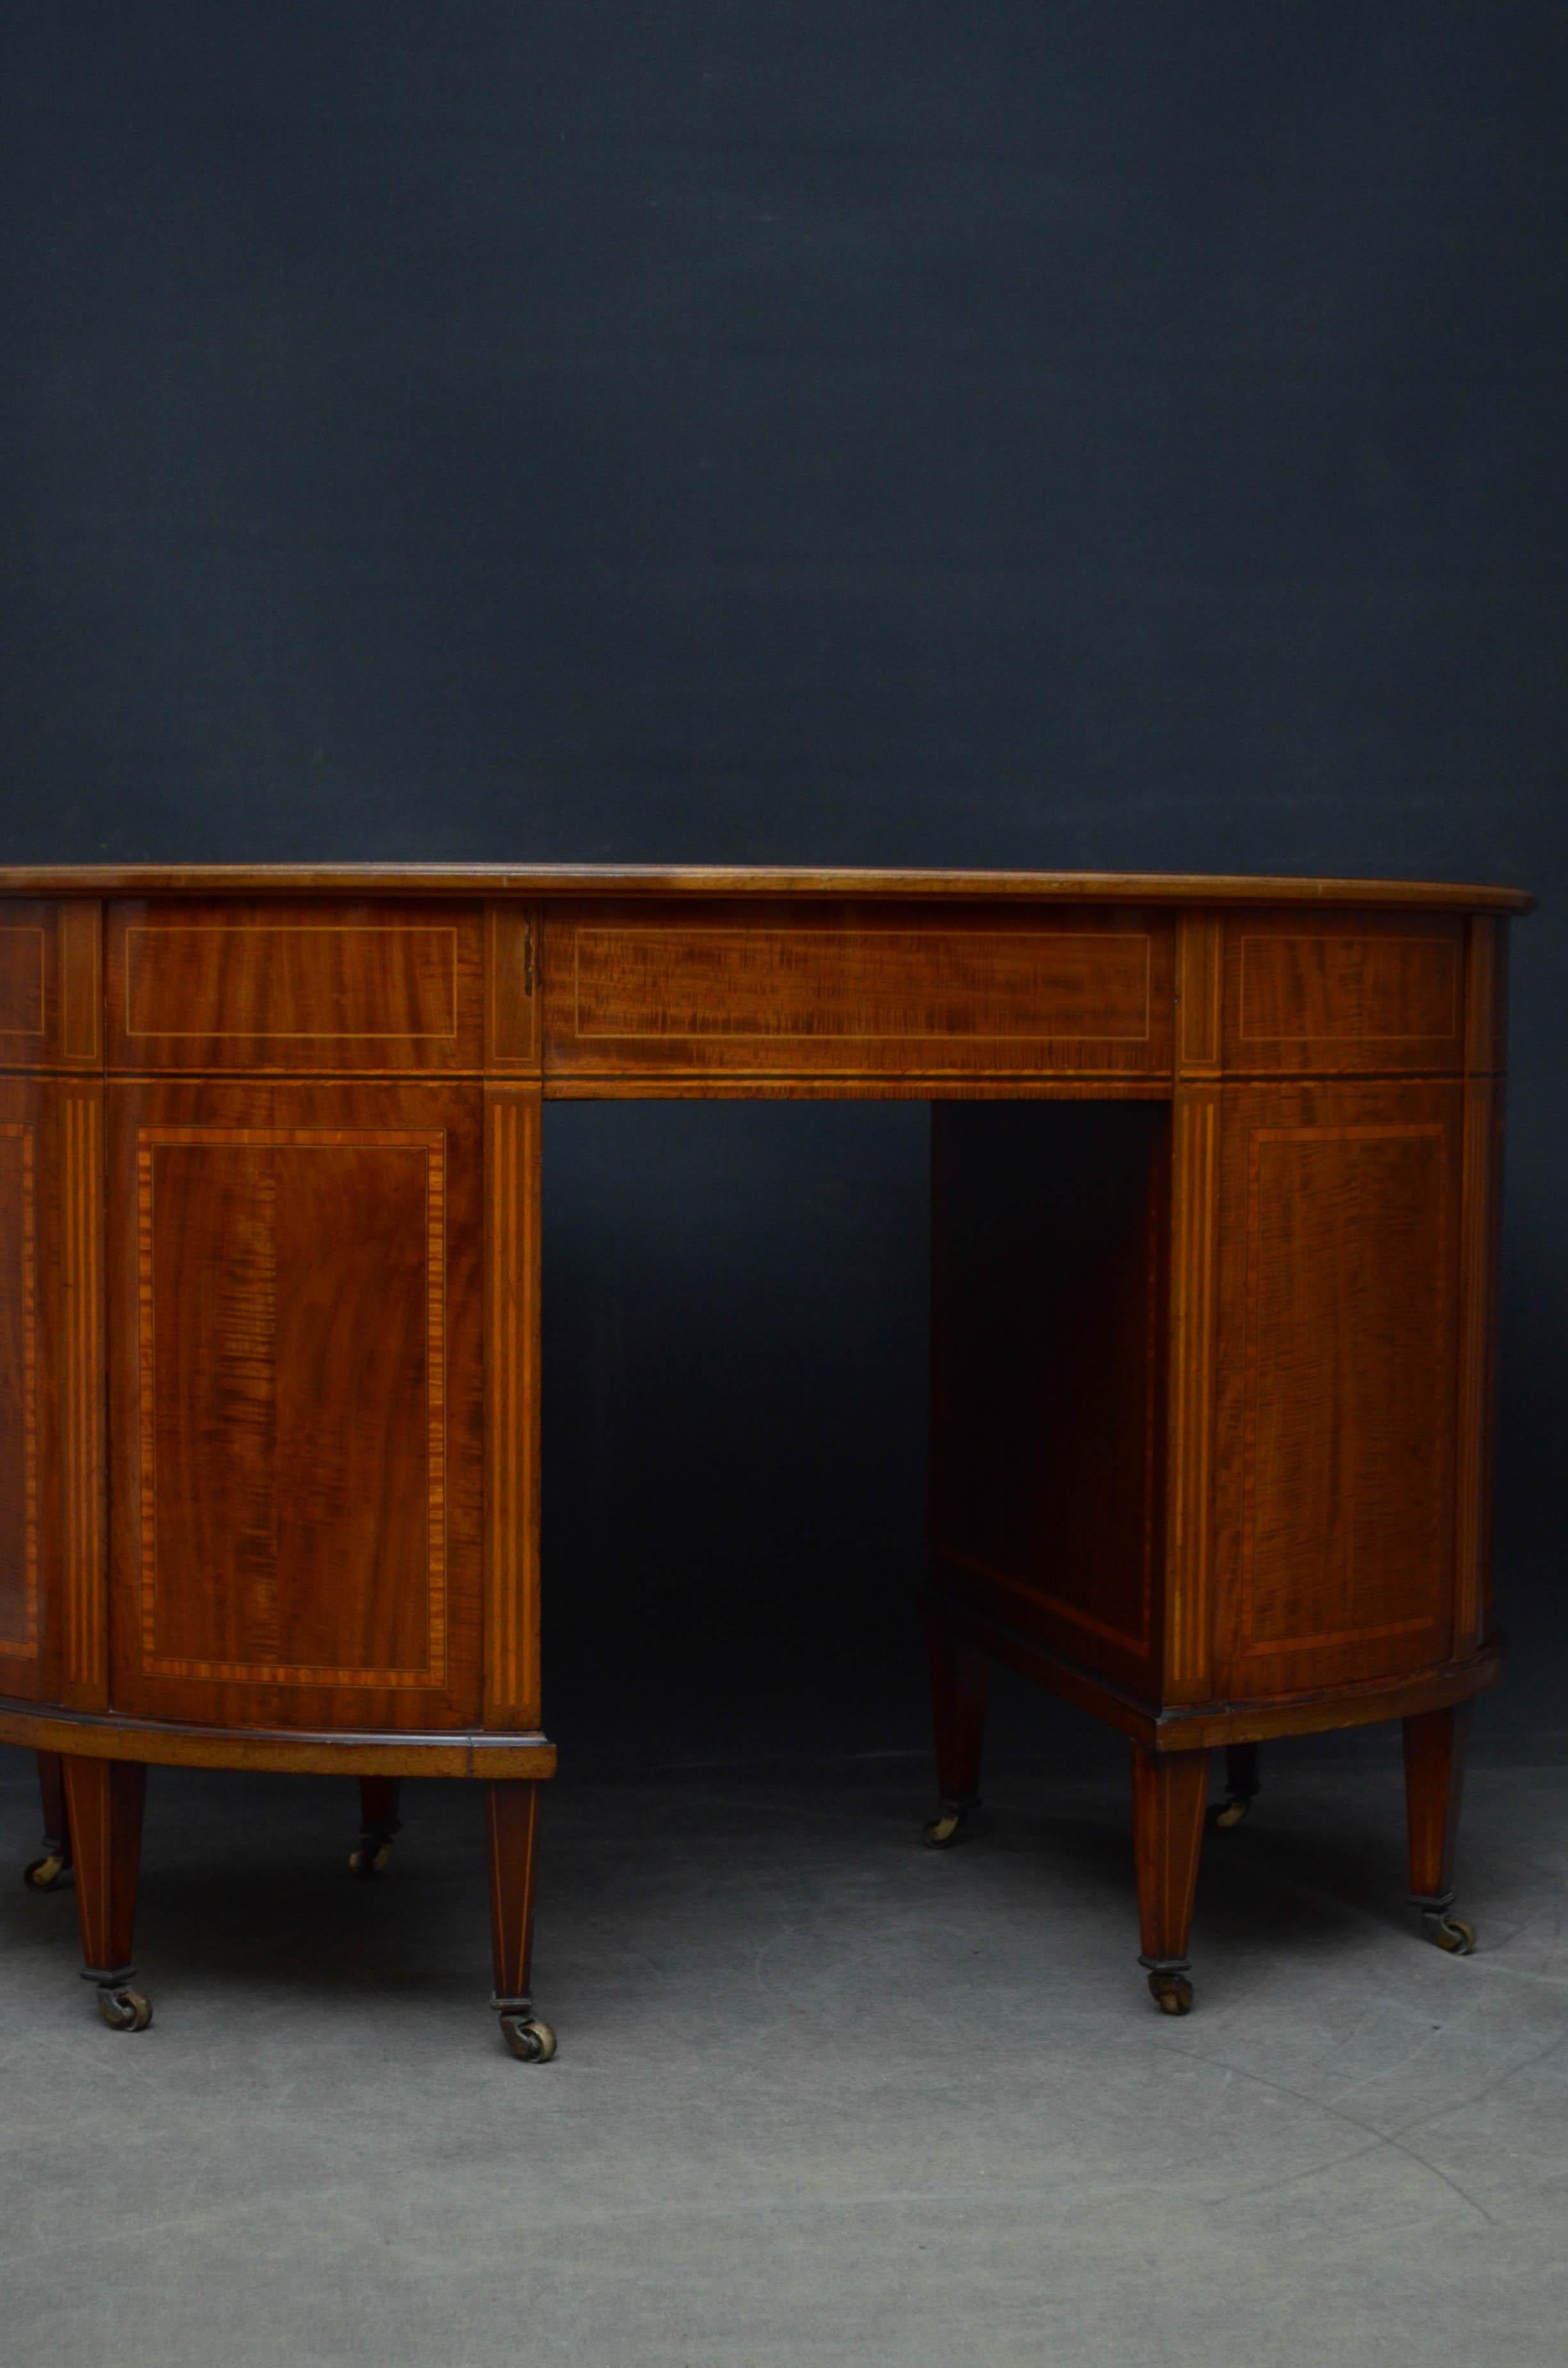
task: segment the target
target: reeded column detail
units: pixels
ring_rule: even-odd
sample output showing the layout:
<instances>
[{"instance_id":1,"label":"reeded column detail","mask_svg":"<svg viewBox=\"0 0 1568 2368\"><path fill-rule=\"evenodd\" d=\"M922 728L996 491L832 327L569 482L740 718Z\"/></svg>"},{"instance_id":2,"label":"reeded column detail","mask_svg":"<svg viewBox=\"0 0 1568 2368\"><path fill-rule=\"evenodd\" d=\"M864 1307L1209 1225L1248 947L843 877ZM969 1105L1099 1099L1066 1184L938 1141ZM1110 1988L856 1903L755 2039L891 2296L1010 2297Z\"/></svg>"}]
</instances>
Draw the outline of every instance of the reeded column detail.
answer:
<instances>
[{"instance_id":1,"label":"reeded column detail","mask_svg":"<svg viewBox=\"0 0 1568 2368\"><path fill-rule=\"evenodd\" d=\"M108 1706L107 1574L105 1561L105 1408L103 1232L103 1090L99 1086L70 1086L62 1088L60 1108L62 1289L61 1423L64 1597L64 1700L70 1708L91 1709Z\"/></svg>"},{"instance_id":2,"label":"reeded column detail","mask_svg":"<svg viewBox=\"0 0 1568 2368\"><path fill-rule=\"evenodd\" d=\"M487 1087L485 1098L485 1230L486 1487L484 1720L491 1728L532 1725L539 1717L539 1355L540 1097L537 1088Z\"/></svg>"}]
</instances>

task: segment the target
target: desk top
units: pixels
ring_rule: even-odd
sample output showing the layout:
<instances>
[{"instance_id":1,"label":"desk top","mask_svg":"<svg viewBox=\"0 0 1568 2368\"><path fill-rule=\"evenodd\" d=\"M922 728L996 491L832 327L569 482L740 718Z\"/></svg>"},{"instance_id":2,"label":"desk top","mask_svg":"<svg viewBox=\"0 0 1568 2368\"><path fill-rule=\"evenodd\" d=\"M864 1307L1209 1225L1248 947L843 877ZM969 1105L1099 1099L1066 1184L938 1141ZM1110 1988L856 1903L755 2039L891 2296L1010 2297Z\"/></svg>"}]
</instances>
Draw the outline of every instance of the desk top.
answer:
<instances>
[{"instance_id":1,"label":"desk top","mask_svg":"<svg viewBox=\"0 0 1568 2368\"><path fill-rule=\"evenodd\" d=\"M1305 877L778 867L453 864L197 865L99 865L0 867L0 895L156 897L333 894L370 896L582 898L672 897L903 899L927 897L1090 904L1377 905L1518 914L1532 910L1535 899L1519 889L1459 883Z\"/></svg>"}]
</instances>

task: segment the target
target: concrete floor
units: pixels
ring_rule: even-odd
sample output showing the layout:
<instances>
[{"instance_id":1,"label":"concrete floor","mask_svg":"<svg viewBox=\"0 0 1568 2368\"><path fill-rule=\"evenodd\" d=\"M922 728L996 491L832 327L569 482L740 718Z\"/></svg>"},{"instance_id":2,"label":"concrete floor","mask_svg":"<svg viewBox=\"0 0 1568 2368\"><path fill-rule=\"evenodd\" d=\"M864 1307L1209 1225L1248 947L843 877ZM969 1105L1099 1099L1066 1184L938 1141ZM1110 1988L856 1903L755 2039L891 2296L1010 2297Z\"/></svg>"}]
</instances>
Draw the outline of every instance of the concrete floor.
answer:
<instances>
[{"instance_id":1,"label":"concrete floor","mask_svg":"<svg viewBox=\"0 0 1568 2368\"><path fill-rule=\"evenodd\" d=\"M0 1884L0 2357L8 2368L699 2368L858 2363L1245 2368L1559 2368L1568 2354L1568 1767L1481 1766L1470 1787L1462 1903L1482 1928L1478 1954L1453 1961L1412 1937L1402 1918L1401 1812L1392 1737L1347 1759L1323 1745L1281 1747L1252 1821L1207 1852L1194 1952L1199 2007L1186 2021L1158 2017L1137 1974L1125 1791L1119 1751L993 1771L989 1830L950 1854L919 1848L926 1764L900 1751L794 1771L785 1763L567 1772L550 1803L536 1990L562 2041L556 2064L523 2068L502 2053L490 2015L478 1804L458 1787L412 1786L393 1870L369 1887L345 1873L356 1814L347 1787L317 1782L153 1774L139 1953L158 2019L145 2036L111 2035L78 1980L73 1900ZM19 1864L36 1843L29 1762L0 1753L0 1863Z\"/></svg>"}]
</instances>

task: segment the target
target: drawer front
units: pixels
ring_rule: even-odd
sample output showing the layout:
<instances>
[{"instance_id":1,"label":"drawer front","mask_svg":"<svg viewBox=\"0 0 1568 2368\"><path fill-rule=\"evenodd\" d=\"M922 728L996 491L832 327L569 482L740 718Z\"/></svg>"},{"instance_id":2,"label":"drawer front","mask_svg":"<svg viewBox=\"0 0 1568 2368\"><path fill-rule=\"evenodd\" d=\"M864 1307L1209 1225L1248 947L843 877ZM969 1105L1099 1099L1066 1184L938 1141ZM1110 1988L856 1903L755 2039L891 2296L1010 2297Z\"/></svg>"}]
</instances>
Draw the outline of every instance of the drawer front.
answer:
<instances>
[{"instance_id":1,"label":"drawer front","mask_svg":"<svg viewBox=\"0 0 1568 2368\"><path fill-rule=\"evenodd\" d=\"M544 968L545 1072L563 1081L609 1077L942 1076L1168 1073L1171 1061L1171 939L1168 922L1109 911L1088 919L1051 910L993 914L911 912L649 906L567 909L546 917Z\"/></svg>"},{"instance_id":2,"label":"drawer front","mask_svg":"<svg viewBox=\"0 0 1568 2368\"><path fill-rule=\"evenodd\" d=\"M119 904L110 906L108 948L108 1064L118 1072L475 1072L483 1065L483 920L478 907L445 905L335 905L317 902Z\"/></svg>"},{"instance_id":3,"label":"drawer front","mask_svg":"<svg viewBox=\"0 0 1568 2368\"><path fill-rule=\"evenodd\" d=\"M1465 927L1464 917L1438 913L1298 915L1276 913L1234 916L1225 924L1224 1063L1227 1074L1457 1074L1464 1068Z\"/></svg>"},{"instance_id":4,"label":"drawer front","mask_svg":"<svg viewBox=\"0 0 1568 2368\"><path fill-rule=\"evenodd\" d=\"M102 1226L103 1085L97 1077L0 1076L0 1696L89 1707L102 1703L104 1459Z\"/></svg>"},{"instance_id":5,"label":"drawer front","mask_svg":"<svg viewBox=\"0 0 1568 2368\"><path fill-rule=\"evenodd\" d=\"M101 996L101 905L90 901L43 902L0 899L0 1070L95 1069L102 1065Z\"/></svg>"}]
</instances>

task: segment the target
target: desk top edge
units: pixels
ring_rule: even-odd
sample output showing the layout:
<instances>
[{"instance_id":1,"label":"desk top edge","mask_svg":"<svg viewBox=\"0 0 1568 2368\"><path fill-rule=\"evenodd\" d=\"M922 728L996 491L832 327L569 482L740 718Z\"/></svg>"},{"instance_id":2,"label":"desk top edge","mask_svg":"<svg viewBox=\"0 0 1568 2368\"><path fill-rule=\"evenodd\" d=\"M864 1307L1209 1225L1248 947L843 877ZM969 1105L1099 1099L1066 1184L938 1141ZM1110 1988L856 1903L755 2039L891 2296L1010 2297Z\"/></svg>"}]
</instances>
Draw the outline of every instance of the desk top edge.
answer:
<instances>
[{"instance_id":1,"label":"desk top edge","mask_svg":"<svg viewBox=\"0 0 1568 2368\"><path fill-rule=\"evenodd\" d=\"M0 867L0 896L63 897L301 896L312 894L534 899L676 897L892 899L937 897L993 901L1197 905L1307 905L1434 907L1520 915L1532 911L1536 900L1525 891L1498 886L1384 880L1264 876L778 867L451 864L91 865Z\"/></svg>"}]
</instances>

